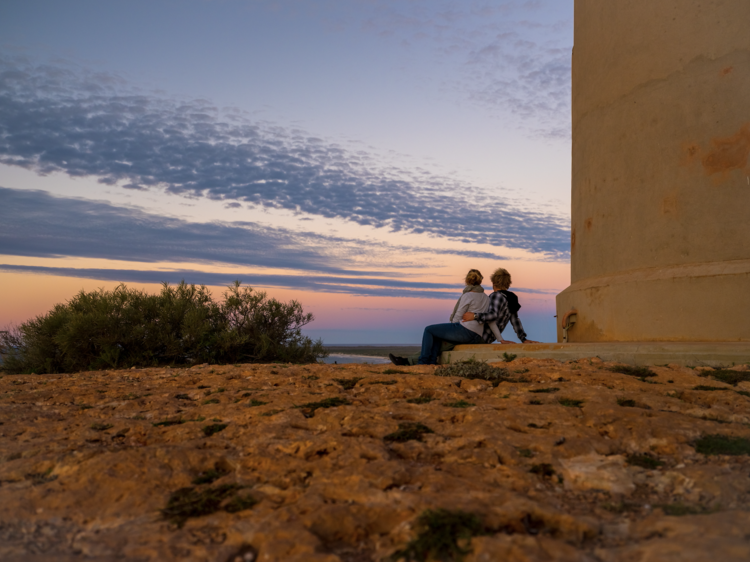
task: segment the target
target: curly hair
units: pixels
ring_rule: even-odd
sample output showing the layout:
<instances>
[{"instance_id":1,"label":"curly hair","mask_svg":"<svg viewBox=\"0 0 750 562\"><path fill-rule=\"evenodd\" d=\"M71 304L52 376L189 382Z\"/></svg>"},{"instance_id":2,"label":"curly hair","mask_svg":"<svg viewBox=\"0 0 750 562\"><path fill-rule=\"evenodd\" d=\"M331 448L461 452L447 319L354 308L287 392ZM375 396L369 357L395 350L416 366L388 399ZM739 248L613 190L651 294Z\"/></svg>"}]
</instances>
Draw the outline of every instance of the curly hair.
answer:
<instances>
[{"instance_id":1,"label":"curly hair","mask_svg":"<svg viewBox=\"0 0 750 562\"><path fill-rule=\"evenodd\" d=\"M494 288L499 288L503 290L507 290L512 284L511 279L511 275L505 268L499 268L494 271L490 278Z\"/></svg>"},{"instance_id":2,"label":"curly hair","mask_svg":"<svg viewBox=\"0 0 750 562\"><path fill-rule=\"evenodd\" d=\"M465 281L465 285L480 285L483 279L483 275L479 271L475 269L471 269L466 276Z\"/></svg>"}]
</instances>

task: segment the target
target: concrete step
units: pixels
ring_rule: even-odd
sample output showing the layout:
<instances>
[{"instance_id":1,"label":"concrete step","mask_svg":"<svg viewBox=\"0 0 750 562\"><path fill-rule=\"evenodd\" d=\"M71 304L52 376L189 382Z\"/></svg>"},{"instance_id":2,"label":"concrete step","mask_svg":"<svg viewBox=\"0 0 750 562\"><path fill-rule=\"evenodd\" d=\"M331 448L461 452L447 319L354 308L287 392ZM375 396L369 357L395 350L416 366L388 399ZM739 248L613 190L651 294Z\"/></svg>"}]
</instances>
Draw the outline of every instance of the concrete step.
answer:
<instances>
[{"instance_id":1,"label":"concrete step","mask_svg":"<svg viewBox=\"0 0 750 562\"><path fill-rule=\"evenodd\" d=\"M741 364L750 364L750 342L600 342L596 343L562 343L458 345L453 351L442 354L441 359L443 364L473 359L490 362L504 361L503 353L539 359L555 359L561 361L566 361L597 357L605 361L614 361L632 365L657 365L676 364L684 366L697 366L728 367Z\"/></svg>"}]
</instances>

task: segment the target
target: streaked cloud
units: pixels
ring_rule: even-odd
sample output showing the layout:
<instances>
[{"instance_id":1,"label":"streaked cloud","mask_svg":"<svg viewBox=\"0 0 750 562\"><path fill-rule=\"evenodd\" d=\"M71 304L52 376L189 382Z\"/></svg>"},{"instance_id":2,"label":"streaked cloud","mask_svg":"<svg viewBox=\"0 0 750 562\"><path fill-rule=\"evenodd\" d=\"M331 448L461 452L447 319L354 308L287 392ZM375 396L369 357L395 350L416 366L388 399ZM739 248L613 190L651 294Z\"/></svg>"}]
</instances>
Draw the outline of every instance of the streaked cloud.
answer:
<instances>
[{"instance_id":1,"label":"streaked cloud","mask_svg":"<svg viewBox=\"0 0 750 562\"><path fill-rule=\"evenodd\" d=\"M366 296L455 299L460 295L462 285L378 278L358 278L338 276L323 276L289 275L254 273L216 273L192 270L163 271L53 267L7 264L0 264L0 271L33 274L52 275L110 281L138 283L167 283L176 284L184 280L188 283L218 286L231 284L236 280L253 287L280 287L293 289ZM513 291L540 294L554 294L550 291L517 288Z\"/></svg>"},{"instance_id":2,"label":"streaked cloud","mask_svg":"<svg viewBox=\"0 0 750 562\"><path fill-rule=\"evenodd\" d=\"M0 162L33 170L41 175L60 171L75 177L94 177L106 185L117 185L136 190L162 189L184 197L218 199L231 206L238 204L283 209L399 231L421 233L471 244L488 244L532 251L547 259L567 259L569 243L567 220L561 217L514 207L499 197L482 192L458 180L381 164L367 151L353 151L303 132L254 121L238 112L224 112L205 100L179 100L135 91L117 77L68 68L63 65L36 65L0 60Z\"/></svg>"},{"instance_id":3,"label":"streaked cloud","mask_svg":"<svg viewBox=\"0 0 750 562\"><path fill-rule=\"evenodd\" d=\"M412 256L422 254L437 254L501 260L506 258L492 253L467 250L428 249L294 231L246 222L224 223L197 223L151 214L136 208L117 207L106 202L53 196L43 191L0 188L0 254L33 257L77 257L153 263L164 262L184 262L200 264L223 264L357 276L378 276L403 277L409 270L422 269L424 265L407 262L394 262L393 255ZM379 273L372 268L398 267L402 272Z\"/></svg>"}]
</instances>

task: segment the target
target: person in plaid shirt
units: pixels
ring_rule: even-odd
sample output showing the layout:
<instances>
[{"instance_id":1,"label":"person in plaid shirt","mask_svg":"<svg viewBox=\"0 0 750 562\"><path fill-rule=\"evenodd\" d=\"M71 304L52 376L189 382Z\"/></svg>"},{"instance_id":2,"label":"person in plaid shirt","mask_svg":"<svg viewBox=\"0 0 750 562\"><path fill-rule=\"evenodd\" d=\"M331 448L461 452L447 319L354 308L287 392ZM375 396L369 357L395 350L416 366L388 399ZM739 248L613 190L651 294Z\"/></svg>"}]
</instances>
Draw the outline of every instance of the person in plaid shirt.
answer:
<instances>
[{"instance_id":1,"label":"person in plaid shirt","mask_svg":"<svg viewBox=\"0 0 750 562\"><path fill-rule=\"evenodd\" d=\"M522 343L539 343L528 339L517 313L521 307L515 294L508 290L511 284L511 275L505 268L499 268L491 276L494 291L490 296L490 305L485 313L474 313L468 312L463 315L463 321L474 320L484 324L482 337L483 343L491 343L496 340L502 343L514 343L503 339L501 333L510 321L516 334Z\"/></svg>"},{"instance_id":2,"label":"person in plaid shirt","mask_svg":"<svg viewBox=\"0 0 750 562\"><path fill-rule=\"evenodd\" d=\"M463 319L476 317L481 322L480 318L484 319L481 343L490 344L496 340L503 344L511 344L516 342L506 340L500 335L510 321L516 334L522 343L540 343L528 339L518 315L521 306L516 295L507 290L511 284L511 278L509 272L502 268L498 268L491 277L494 292L489 297L489 306L486 312L473 315L469 313L463 314ZM389 354L389 358L394 365L401 366L411 366L419 363L420 353L405 357ZM455 347L454 343L443 341L438 358L442 352L449 351Z\"/></svg>"}]
</instances>

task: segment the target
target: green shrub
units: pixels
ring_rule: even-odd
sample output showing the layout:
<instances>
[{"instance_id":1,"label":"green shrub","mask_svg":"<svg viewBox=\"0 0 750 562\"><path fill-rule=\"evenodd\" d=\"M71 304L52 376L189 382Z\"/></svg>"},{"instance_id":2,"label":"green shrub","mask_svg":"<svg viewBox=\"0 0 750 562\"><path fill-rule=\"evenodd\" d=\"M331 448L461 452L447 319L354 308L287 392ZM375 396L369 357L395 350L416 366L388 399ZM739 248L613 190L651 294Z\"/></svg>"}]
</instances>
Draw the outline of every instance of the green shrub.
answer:
<instances>
[{"instance_id":1,"label":"green shrub","mask_svg":"<svg viewBox=\"0 0 750 562\"><path fill-rule=\"evenodd\" d=\"M111 291L80 292L67 303L56 305L52 310L0 335L0 353L3 357L2 371L14 373L60 373L129 367L203 363L222 364L261 362L309 363L327 355L320 341L314 342L301 334L301 328L313 320L312 314L305 314L298 301L283 303L236 282L225 291L221 302L213 301L207 287L191 285L182 282L177 287L164 283L160 294L153 295L122 285Z\"/></svg>"}]
</instances>

